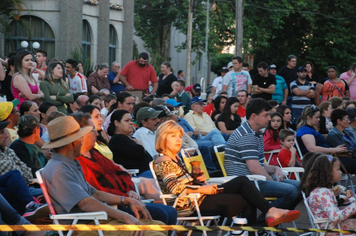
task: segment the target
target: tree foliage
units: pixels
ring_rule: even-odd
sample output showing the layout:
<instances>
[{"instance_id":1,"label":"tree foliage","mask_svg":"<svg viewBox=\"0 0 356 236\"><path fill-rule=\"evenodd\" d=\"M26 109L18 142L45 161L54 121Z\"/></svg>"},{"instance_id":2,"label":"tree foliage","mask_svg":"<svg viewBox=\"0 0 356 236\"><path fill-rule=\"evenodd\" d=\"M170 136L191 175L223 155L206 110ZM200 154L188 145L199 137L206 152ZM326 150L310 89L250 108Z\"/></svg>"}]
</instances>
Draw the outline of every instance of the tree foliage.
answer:
<instances>
[{"instance_id":1,"label":"tree foliage","mask_svg":"<svg viewBox=\"0 0 356 236\"><path fill-rule=\"evenodd\" d=\"M0 32L5 34L6 35L9 31L9 21L13 19L17 21L20 21L20 13L25 10L24 9L24 5L23 0L1 0L0 3Z\"/></svg>"}]
</instances>

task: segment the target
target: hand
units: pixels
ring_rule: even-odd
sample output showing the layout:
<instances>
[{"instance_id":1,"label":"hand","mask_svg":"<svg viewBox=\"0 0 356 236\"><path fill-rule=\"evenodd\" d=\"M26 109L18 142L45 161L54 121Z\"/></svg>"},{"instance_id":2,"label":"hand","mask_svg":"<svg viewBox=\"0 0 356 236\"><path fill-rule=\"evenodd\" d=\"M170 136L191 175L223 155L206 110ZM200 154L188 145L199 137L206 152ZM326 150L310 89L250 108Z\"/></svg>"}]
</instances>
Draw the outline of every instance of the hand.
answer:
<instances>
[{"instance_id":1,"label":"hand","mask_svg":"<svg viewBox=\"0 0 356 236\"><path fill-rule=\"evenodd\" d=\"M356 74L356 71L354 70L352 70L350 74L351 79L352 78L355 78Z\"/></svg>"},{"instance_id":2,"label":"hand","mask_svg":"<svg viewBox=\"0 0 356 236\"><path fill-rule=\"evenodd\" d=\"M127 192L127 193L130 198L131 198L135 199L139 201L141 201L140 195L138 194L134 191L131 191Z\"/></svg>"},{"instance_id":3,"label":"hand","mask_svg":"<svg viewBox=\"0 0 356 236\"><path fill-rule=\"evenodd\" d=\"M193 132L196 137L199 137L200 135L200 131L198 130L194 130Z\"/></svg>"},{"instance_id":4,"label":"hand","mask_svg":"<svg viewBox=\"0 0 356 236\"><path fill-rule=\"evenodd\" d=\"M49 97L53 100L58 100L55 98L58 98L54 95L52 95Z\"/></svg>"},{"instance_id":5,"label":"hand","mask_svg":"<svg viewBox=\"0 0 356 236\"><path fill-rule=\"evenodd\" d=\"M281 182L285 181L284 180L284 175L282 169L278 167L276 167L275 173L274 173L276 181Z\"/></svg>"},{"instance_id":6,"label":"hand","mask_svg":"<svg viewBox=\"0 0 356 236\"><path fill-rule=\"evenodd\" d=\"M281 104L284 105L286 105L286 101L284 99Z\"/></svg>"},{"instance_id":7,"label":"hand","mask_svg":"<svg viewBox=\"0 0 356 236\"><path fill-rule=\"evenodd\" d=\"M44 97L44 93L41 91L38 92L38 93L40 96L40 98L43 98Z\"/></svg>"},{"instance_id":8,"label":"hand","mask_svg":"<svg viewBox=\"0 0 356 236\"><path fill-rule=\"evenodd\" d=\"M19 95L19 97L26 99L28 99L24 94L20 92Z\"/></svg>"},{"instance_id":9,"label":"hand","mask_svg":"<svg viewBox=\"0 0 356 236\"><path fill-rule=\"evenodd\" d=\"M152 218L149 212L145 206L145 204L132 198L125 198L125 199L128 203L130 207L130 208L134 214L137 219L143 218L147 220L147 219L152 220Z\"/></svg>"},{"instance_id":10,"label":"hand","mask_svg":"<svg viewBox=\"0 0 356 236\"><path fill-rule=\"evenodd\" d=\"M126 90L130 90L130 91L134 90L134 87L129 84L125 87Z\"/></svg>"},{"instance_id":11,"label":"hand","mask_svg":"<svg viewBox=\"0 0 356 236\"><path fill-rule=\"evenodd\" d=\"M190 132L185 133L190 137L192 137L193 133L192 131Z\"/></svg>"},{"instance_id":12,"label":"hand","mask_svg":"<svg viewBox=\"0 0 356 236\"><path fill-rule=\"evenodd\" d=\"M347 152L347 149L344 144L342 145L340 145L334 148L333 148L335 152L333 153L340 153Z\"/></svg>"},{"instance_id":13,"label":"hand","mask_svg":"<svg viewBox=\"0 0 356 236\"><path fill-rule=\"evenodd\" d=\"M127 214L124 218L124 220L123 218L124 223L134 225L142 225L142 222L137 219L129 214ZM133 236L143 236L144 232L142 231L132 231L130 235Z\"/></svg>"},{"instance_id":14,"label":"hand","mask_svg":"<svg viewBox=\"0 0 356 236\"><path fill-rule=\"evenodd\" d=\"M66 93L65 96L69 96L73 94L70 93Z\"/></svg>"},{"instance_id":15,"label":"hand","mask_svg":"<svg viewBox=\"0 0 356 236\"><path fill-rule=\"evenodd\" d=\"M52 155L52 152L48 149L44 149L42 150L44 155L47 160L51 159Z\"/></svg>"},{"instance_id":16,"label":"hand","mask_svg":"<svg viewBox=\"0 0 356 236\"><path fill-rule=\"evenodd\" d=\"M204 183L206 183L206 176L204 175L204 171L202 171L200 172L201 176L200 174L196 179L201 182Z\"/></svg>"},{"instance_id":17,"label":"hand","mask_svg":"<svg viewBox=\"0 0 356 236\"><path fill-rule=\"evenodd\" d=\"M199 186L198 192L202 194L211 195L213 195L217 193L217 187L218 189L217 185L204 185L200 187Z\"/></svg>"},{"instance_id":18,"label":"hand","mask_svg":"<svg viewBox=\"0 0 356 236\"><path fill-rule=\"evenodd\" d=\"M290 151L295 154L296 152L296 148L293 146L291 146Z\"/></svg>"}]
</instances>

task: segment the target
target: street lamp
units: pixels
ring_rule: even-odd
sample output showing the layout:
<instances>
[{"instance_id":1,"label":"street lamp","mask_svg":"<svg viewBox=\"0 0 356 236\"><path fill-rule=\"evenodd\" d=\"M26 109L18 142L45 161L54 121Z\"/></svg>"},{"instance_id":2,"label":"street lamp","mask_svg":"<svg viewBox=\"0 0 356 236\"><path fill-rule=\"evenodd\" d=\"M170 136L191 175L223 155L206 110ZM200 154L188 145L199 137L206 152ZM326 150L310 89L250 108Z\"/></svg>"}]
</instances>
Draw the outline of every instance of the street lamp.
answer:
<instances>
[{"instance_id":1,"label":"street lamp","mask_svg":"<svg viewBox=\"0 0 356 236\"><path fill-rule=\"evenodd\" d=\"M36 41L34 42L33 42L31 46L30 51L32 51L32 49L36 50L40 48L40 43ZM26 40L22 41L21 40L20 46L23 48L28 48L29 44L28 41L24 41Z\"/></svg>"}]
</instances>

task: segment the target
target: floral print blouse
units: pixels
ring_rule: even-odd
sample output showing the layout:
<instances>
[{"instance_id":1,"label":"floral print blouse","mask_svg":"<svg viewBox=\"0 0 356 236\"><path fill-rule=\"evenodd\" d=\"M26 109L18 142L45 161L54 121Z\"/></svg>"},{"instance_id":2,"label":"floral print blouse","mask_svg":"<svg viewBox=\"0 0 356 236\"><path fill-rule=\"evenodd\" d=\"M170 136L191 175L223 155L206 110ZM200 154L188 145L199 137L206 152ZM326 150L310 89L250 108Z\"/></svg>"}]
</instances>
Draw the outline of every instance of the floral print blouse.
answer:
<instances>
[{"instance_id":1,"label":"floral print blouse","mask_svg":"<svg viewBox=\"0 0 356 236\"><path fill-rule=\"evenodd\" d=\"M315 188L310 194L307 201L312 212L316 219L327 218L330 220L328 227L330 229L338 229L338 223L340 223L342 229L356 229L356 219L350 219L356 212L356 203L352 203L342 209L338 208L337 200L332 189L326 188ZM327 236L335 235L339 235L332 233L328 233ZM325 224L322 224L321 227L325 227Z\"/></svg>"}]
</instances>

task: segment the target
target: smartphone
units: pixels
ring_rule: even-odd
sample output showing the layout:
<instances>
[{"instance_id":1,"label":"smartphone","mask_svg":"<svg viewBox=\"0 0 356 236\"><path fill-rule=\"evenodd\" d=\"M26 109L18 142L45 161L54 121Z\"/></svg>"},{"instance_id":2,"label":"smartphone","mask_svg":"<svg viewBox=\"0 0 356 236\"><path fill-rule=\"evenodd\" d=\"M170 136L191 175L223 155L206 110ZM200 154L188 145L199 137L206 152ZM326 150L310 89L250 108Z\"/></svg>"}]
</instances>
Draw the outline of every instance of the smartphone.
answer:
<instances>
[{"instance_id":1,"label":"smartphone","mask_svg":"<svg viewBox=\"0 0 356 236\"><path fill-rule=\"evenodd\" d=\"M223 193L224 191L224 187L218 187L217 189L217 193Z\"/></svg>"}]
</instances>

